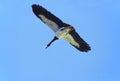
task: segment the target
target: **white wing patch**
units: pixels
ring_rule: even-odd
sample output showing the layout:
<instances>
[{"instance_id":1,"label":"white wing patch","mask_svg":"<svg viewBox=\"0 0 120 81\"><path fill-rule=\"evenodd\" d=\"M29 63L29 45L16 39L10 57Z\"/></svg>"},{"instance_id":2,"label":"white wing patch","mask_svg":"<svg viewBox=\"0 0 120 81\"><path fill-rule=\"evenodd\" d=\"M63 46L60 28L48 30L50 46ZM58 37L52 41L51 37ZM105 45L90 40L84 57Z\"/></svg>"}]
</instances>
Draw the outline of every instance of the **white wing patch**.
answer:
<instances>
[{"instance_id":1,"label":"white wing patch","mask_svg":"<svg viewBox=\"0 0 120 81\"><path fill-rule=\"evenodd\" d=\"M80 45L78 44L70 34L68 34L63 38L66 40L71 44L79 48Z\"/></svg>"},{"instance_id":2,"label":"white wing patch","mask_svg":"<svg viewBox=\"0 0 120 81\"><path fill-rule=\"evenodd\" d=\"M55 33L59 28L59 26L54 22L50 20L43 15L39 15L39 16L45 24L47 24Z\"/></svg>"}]
</instances>

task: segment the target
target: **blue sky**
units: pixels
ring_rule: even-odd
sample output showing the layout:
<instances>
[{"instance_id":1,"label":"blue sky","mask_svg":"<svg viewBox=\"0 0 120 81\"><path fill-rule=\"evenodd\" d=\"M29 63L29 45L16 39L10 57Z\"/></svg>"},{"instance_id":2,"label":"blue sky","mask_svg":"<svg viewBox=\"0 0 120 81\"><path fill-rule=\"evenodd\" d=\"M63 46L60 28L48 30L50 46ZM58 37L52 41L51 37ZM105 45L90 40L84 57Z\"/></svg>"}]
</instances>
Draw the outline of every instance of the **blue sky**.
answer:
<instances>
[{"instance_id":1,"label":"blue sky","mask_svg":"<svg viewBox=\"0 0 120 81\"><path fill-rule=\"evenodd\" d=\"M0 81L120 81L120 51L119 53L120 47L120 9L120 0L58 0L22 0L24 1L16 0L1 0L0 3L0 38L1 36L0 45ZM50 29L35 16L32 11L31 4L39 4L43 6L54 14L65 22L70 24L74 26L76 30L81 36L85 40L89 43L92 49L89 53L84 53L80 52L70 45L69 43L62 39L55 42L47 49L45 49L46 44L53 38L54 32Z\"/></svg>"}]
</instances>

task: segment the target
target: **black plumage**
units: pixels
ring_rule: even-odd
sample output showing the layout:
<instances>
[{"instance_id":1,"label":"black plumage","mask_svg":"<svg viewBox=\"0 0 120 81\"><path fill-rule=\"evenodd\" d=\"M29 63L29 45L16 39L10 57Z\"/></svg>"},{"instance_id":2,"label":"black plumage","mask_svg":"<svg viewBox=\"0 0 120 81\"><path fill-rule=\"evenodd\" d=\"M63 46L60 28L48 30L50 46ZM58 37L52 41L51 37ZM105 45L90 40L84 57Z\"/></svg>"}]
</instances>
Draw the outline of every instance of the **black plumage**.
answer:
<instances>
[{"instance_id":1,"label":"black plumage","mask_svg":"<svg viewBox=\"0 0 120 81\"><path fill-rule=\"evenodd\" d=\"M70 26L70 25L65 23L57 17L50 12L46 10L46 9L39 5L32 5L33 11L35 15L39 18L44 22L41 18L42 17L39 17L39 14L41 14L45 16L47 18L56 23L59 27Z\"/></svg>"},{"instance_id":2,"label":"black plumage","mask_svg":"<svg viewBox=\"0 0 120 81\"><path fill-rule=\"evenodd\" d=\"M42 21L46 24L56 33L58 33L54 36L53 40L46 46L48 47L50 46L53 41L54 43L54 41L59 39L60 38L64 38L66 40L73 46L77 49L82 52L87 52L91 50L91 48L88 43L84 41L76 31L73 27L74 26L68 25L70 24L65 23L57 17L47 10L41 6L39 5L33 4L32 7L32 9L35 15Z\"/></svg>"}]
</instances>

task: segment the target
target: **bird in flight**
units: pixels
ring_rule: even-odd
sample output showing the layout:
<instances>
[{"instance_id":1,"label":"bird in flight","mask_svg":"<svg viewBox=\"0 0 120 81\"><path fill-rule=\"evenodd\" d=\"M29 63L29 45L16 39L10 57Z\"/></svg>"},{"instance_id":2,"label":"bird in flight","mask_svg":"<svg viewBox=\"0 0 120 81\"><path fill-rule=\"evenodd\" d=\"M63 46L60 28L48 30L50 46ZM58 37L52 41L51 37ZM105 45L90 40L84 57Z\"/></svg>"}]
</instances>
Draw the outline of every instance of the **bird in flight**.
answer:
<instances>
[{"instance_id":1,"label":"bird in flight","mask_svg":"<svg viewBox=\"0 0 120 81\"><path fill-rule=\"evenodd\" d=\"M77 49L82 52L87 52L91 50L91 47L80 37L74 28L74 27L66 23L65 23L57 17L47 10L41 6L36 4L33 4L32 6L32 10L35 15L44 23L50 27L55 33L55 35L53 39L51 39L53 40L49 42L46 47L47 48L53 43L51 42L55 42L54 41L59 39L62 38L66 40L73 46Z\"/></svg>"}]
</instances>

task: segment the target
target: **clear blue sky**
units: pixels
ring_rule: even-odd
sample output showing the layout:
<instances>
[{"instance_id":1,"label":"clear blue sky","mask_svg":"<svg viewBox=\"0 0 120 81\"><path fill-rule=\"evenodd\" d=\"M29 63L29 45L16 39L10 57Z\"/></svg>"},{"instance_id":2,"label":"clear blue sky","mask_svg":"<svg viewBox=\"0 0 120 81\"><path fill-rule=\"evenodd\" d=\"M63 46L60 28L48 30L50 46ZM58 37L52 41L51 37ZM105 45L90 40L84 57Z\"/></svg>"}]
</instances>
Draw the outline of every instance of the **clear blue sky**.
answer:
<instances>
[{"instance_id":1,"label":"clear blue sky","mask_svg":"<svg viewBox=\"0 0 120 81\"><path fill-rule=\"evenodd\" d=\"M0 3L0 81L120 81L120 24L120 0L1 0ZM70 24L74 26L76 30L81 36L81 37L89 43L92 48L91 52L85 53L80 52L70 45L69 43L62 39L55 42L47 49L45 49L46 44L53 38L54 32L50 29L37 18L33 13L31 7L33 3L39 4L43 6L47 9L53 13L65 22Z\"/></svg>"}]
</instances>

